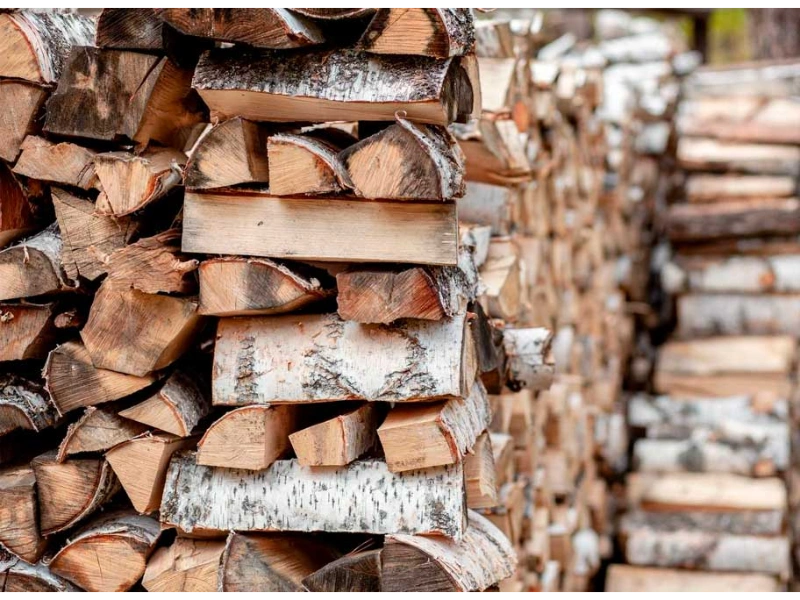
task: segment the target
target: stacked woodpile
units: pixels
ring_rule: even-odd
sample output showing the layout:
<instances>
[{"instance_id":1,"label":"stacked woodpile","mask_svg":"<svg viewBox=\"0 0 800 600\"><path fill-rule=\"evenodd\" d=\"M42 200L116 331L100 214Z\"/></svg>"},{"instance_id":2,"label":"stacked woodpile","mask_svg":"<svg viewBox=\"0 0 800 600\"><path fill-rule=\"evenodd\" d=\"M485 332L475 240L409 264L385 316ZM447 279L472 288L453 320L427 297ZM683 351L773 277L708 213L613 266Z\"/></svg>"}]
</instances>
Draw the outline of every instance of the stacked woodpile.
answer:
<instances>
[{"instance_id":1,"label":"stacked woodpile","mask_svg":"<svg viewBox=\"0 0 800 600\"><path fill-rule=\"evenodd\" d=\"M797 278L800 201L796 198L800 159L800 107L793 96L800 80L800 64L786 63L699 70L688 79L679 112L677 159L686 176L683 187L664 215L665 230L674 254L661 272L663 288L675 298L676 325L672 338L659 348L651 395L634 396L629 405L630 425L640 434L632 450L637 472L629 477L627 491L630 511L622 518L621 535L628 566L612 566L609 590L654 590L680 581L681 589L774 591L784 588L791 572L790 545L797 494L792 491L791 433L797 353Z\"/></svg>"},{"instance_id":2,"label":"stacked woodpile","mask_svg":"<svg viewBox=\"0 0 800 600\"><path fill-rule=\"evenodd\" d=\"M481 210L464 178L472 178L470 144L459 145L446 127L480 116L481 97L472 14L464 9L105 9L96 22L74 15L1 14L0 84L8 107L0 117L2 144L0 215L0 536L4 590L288 591L293 590L482 590L494 587L559 587L559 567L581 588L591 571L577 568L571 539L601 517L588 499L595 479L578 436L589 435L588 410L572 396L591 393L591 382L563 375L546 403L532 400L554 377L549 351L554 313L534 319L527 289L540 282L533 259L555 260L565 289L552 305L575 323L581 295L565 302L574 280L603 265L590 225L601 182L581 94L563 96L576 121L551 113L550 138L518 147L523 165L503 180L531 191L530 208L553 210L555 222L577 228L552 255L529 252L525 270L511 235L519 222L505 186L488 211L497 222L459 224L455 210ZM521 141L504 116L479 120L482 139ZM525 244L557 247L549 225L543 234L519 237ZM601 346L609 333L600 312L592 320ZM528 133L542 127L537 112L531 112Z\"/></svg>"}]
</instances>

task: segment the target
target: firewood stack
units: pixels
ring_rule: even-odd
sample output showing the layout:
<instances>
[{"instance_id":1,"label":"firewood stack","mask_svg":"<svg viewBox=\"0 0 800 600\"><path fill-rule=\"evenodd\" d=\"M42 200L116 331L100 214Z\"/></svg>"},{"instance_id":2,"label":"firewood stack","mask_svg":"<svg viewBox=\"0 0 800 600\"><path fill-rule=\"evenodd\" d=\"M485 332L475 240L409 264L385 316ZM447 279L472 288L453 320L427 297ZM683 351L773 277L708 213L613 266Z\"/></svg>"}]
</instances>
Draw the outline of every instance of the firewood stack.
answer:
<instances>
[{"instance_id":1,"label":"firewood stack","mask_svg":"<svg viewBox=\"0 0 800 600\"><path fill-rule=\"evenodd\" d=\"M551 384L549 320L530 318L521 263L509 240L490 236L513 231L457 223L456 200L465 194L465 156L446 126L480 116L481 96L471 12L461 9L105 9L96 21L73 15L1 14L4 44L0 68L7 109L0 118L2 146L0 213L0 499L0 537L4 590L293 591L488 590L514 575L523 539L536 540L578 510L577 527L589 527L577 494L548 506L541 468L560 469L526 437L543 423L532 398ZM561 408L583 384L561 381ZM521 572L503 586L516 589ZM520 181L531 187L530 166Z\"/></svg>"},{"instance_id":2,"label":"firewood stack","mask_svg":"<svg viewBox=\"0 0 800 600\"><path fill-rule=\"evenodd\" d=\"M672 338L659 348L651 395L633 397L629 407L630 424L641 434L632 451L637 472L629 477L627 491L630 510L623 518L622 534L626 560L633 566L612 567L609 590L653 590L681 578L682 589L776 591L784 588L791 572L791 532L796 520L797 494L794 490L791 453L798 337L797 305L800 220L800 200L796 199L800 159L800 108L794 95L800 82L800 65L795 62L699 70L687 80L679 112L677 157L686 177L682 191L664 214L664 228L675 253L661 272L664 289L674 296L677 323Z\"/></svg>"}]
</instances>

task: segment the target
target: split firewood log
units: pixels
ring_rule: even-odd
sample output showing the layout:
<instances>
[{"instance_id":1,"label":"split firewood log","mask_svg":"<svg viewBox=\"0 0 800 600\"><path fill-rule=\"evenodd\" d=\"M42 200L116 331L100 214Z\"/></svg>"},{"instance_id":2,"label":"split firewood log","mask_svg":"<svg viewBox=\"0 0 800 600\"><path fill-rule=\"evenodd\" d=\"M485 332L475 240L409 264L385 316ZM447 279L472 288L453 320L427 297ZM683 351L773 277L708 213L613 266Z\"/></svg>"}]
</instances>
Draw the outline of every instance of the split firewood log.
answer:
<instances>
[{"instance_id":1,"label":"split firewood log","mask_svg":"<svg viewBox=\"0 0 800 600\"><path fill-rule=\"evenodd\" d=\"M96 186L97 182L93 161L97 153L90 149L68 142L55 143L34 135L28 135L21 141L20 148L21 153L13 169L14 173L28 177L57 184L78 187L88 190Z\"/></svg>"},{"instance_id":2,"label":"split firewood log","mask_svg":"<svg viewBox=\"0 0 800 600\"><path fill-rule=\"evenodd\" d=\"M3 591L8 593L19 592L76 592L81 591L70 582L56 575L43 563L30 564L23 560L13 559L0 565L0 580L3 585Z\"/></svg>"},{"instance_id":3,"label":"split firewood log","mask_svg":"<svg viewBox=\"0 0 800 600\"><path fill-rule=\"evenodd\" d=\"M12 164L17 159L26 136L35 132L38 125L37 120L47 95L47 89L32 83L12 79L0 80L0 102L9 109L0 114L0 158Z\"/></svg>"},{"instance_id":4,"label":"split firewood log","mask_svg":"<svg viewBox=\"0 0 800 600\"><path fill-rule=\"evenodd\" d=\"M485 287L484 292L481 296L481 301L488 316L500 319L511 323L516 322L519 317L524 297L523 293L519 258L513 254L488 259L481 268L480 273L481 280Z\"/></svg>"},{"instance_id":5,"label":"split firewood log","mask_svg":"<svg viewBox=\"0 0 800 600\"><path fill-rule=\"evenodd\" d=\"M219 592L219 574L223 554L226 548L226 542L222 540L197 540L178 537L170 546L162 547L155 551L148 562L141 584L150 592Z\"/></svg>"},{"instance_id":6,"label":"split firewood log","mask_svg":"<svg viewBox=\"0 0 800 600\"><path fill-rule=\"evenodd\" d=\"M682 168L692 171L731 171L755 174L788 175L796 177L800 171L800 147L776 144L762 144L727 142L706 138L681 137L677 149L677 158Z\"/></svg>"},{"instance_id":7,"label":"split firewood log","mask_svg":"<svg viewBox=\"0 0 800 600\"><path fill-rule=\"evenodd\" d=\"M62 242L58 227L54 224L39 233L0 252L0 300L18 299L58 293L72 289L72 283L62 269L61 261L63 249Z\"/></svg>"},{"instance_id":8,"label":"split firewood log","mask_svg":"<svg viewBox=\"0 0 800 600\"><path fill-rule=\"evenodd\" d=\"M288 438L300 464L304 466L340 466L349 464L372 449L376 445L379 410L374 403L368 403L337 416L290 434Z\"/></svg>"},{"instance_id":9,"label":"split firewood log","mask_svg":"<svg viewBox=\"0 0 800 600\"><path fill-rule=\"evenodd\" d=\"M338 193L352 189L353 185L339 152L343 149L324 137L311 132L307 134L280 133L270 136L267 143L269 167L269 189L271 194L278 196L304 195Z\"/></svg>"},{"instance_id":10,"label":"split firewood log","mask_svg":"<svg viewBox=\"0 0 800 600\"><path fill-rule=\"evenodd\" d=\"M46 547L46 543L40 532L37 515L36 480L34 472L30 465L0 468L0 547L29 563L35 563L42 555Z\"/></svg>"},{"instance_id":11,"label":"split firewood log","mask_svg":"<svg viewBox=\"0 0 800 600\"><path fill-rule=\"evenodd\" d=\"M375 549L349 553L329 563L303 579L302 583L309 591L316 592L379 592L381 580L380 565L381 550Z\"/></svg>"},{"instance_id":12,"label":"split firewood log","mask_svg":"<svg viewBox=\"0 0 800 600\"><path fill-rule=\"evenodd\" d=\"M610 566L605 588L606 592L635 592L640 593L665 592L677 589L693 592L780 592L782 588L777 578L769 575L750 573L746 574L703 571L694 571L615 564Z\"/></svg>"},{"instance_id":13,"label":"split firewood log","mask_svg":"<svg viewBox=\"0 0 800 600\"><path fill-rule=\"evenodd\" d=\"M473 53L475 46L475 30L471 9L455 8L379 8L359 43L359 48L367 52L378 54L400 54L430 56L438 58L445 58Z\"/></svg>"},{"instance_id":14,"label":"split firewood log","mask_svg":"<svg viewBox=\"0 0 800 600\"><path fill-rule=\"evenodd\" d=\"M0 303L0 362L46 358L49 351L56 345L56 328L54 324L55 312L55 306L51 304L40 305L36 304L10 304Z\"/></svg>"},{"instance_id":15,"label":"split firewood log","mask_svg":"<svg viewBox=\"0 0 800 600\"><path fill-rule=\"evenodd\" d=\"M552 340L552 334L548 329L540 328L512 329L508 328L503 331L503 345L506 356L507 378L506 385L513 390L518 390L525 387L535 391L549 388L552 382L554 371L554 366L549 356L549 351Z\"/></svg>"},{"instance_id":16,"label":"split firewood log","mask_svg":"<svg viewBox=\"0 0 800 600\"><path fill-rule=\"evenodd\" d=\"M669 209L667 216L667 234L671 240L678 242L688 242L730 237L741 237L765 235L786 235L800 232L800 198L785 198L769 199L762 199L733 200L723 202L674 204Z\"/></svg>"},{"instance_id":17,"label":"split firewood log","mask_svg":"<svg viewBox=\"0 0 800 600\"><path fill-rule=\"evenodd\" d=\"M489 432L484 432L477 439L472 448L472 452L463 457L464 465L467 506L472 509L482 509L497 505L498 501L498 489L496 467L492 450L492 444Z\"/></svg>"},{"instance_id":18,"label":"split firewood log","mask_svg":"<svg viewBox=\"0 0 800 600\"><path fill-rule=\"evenodd\" d=\"M735 199L787 197L795 195L796 185L794 178L790 176L743 175L693 174L688 177L685 186L685 193L689 202L714 202L721 199L733 200Z\"/></svg>"},{"instance_id":19,"label":"split firewood log","mask_svg":"<svg viewBox=\"0 0 800 600\"><path fill-rule=\"evenodd\" d=\"M781 292L800 292L800 281L797 276L800 271L800 255L794 253L759 256L681 256L662 270L662 284L666 291L675 294L686 291L700 293L758 293Z\"/></svg>"},{"instance_id":20,"label":"split firewood log","mask_svg":"<svg viewBox=\"0 0 800 600\"><path fill-rule=\"evenodd\" d=\"M63 461L71 456L87 453L104 452L143 433L147 430L145 425L123 418L119 414L119 409L114 406L98 408L89 406L78 420L70 424L58 449L58 460Z\"/></svg>"},{"instance_id":21,"label":"split firewood log","mask_svg":"<svg viewBox=\"0 0 800 600\"><path fill-rule=\"evenodd\" d=\"M490 226L492 235L498 236L511 234L511 226L518 208L521 193L518 187L509 187L471 181L467 182L464 196L457 201L460 220L477 225Z\"/></svg>"},{"instance_id":22,"label":"split firewood log","mask_svg":"<svg viewBox=\"0 0 800 600\"><path fill-rule=\"evenodd\" d=\"M0 248L34 231L38 224L29 199L35 192L22 183L5 163L0 163Z\"/></svg>"},{"instance_id":23,"label":"split firewood log","mask_svg":"<svg viewBox=\"0 0 800 600\"><path fill-rule=\"evenodd\" d=\"M38 383L13 375L5 375L0 378L0 436L16 429L23 429L38 432L55 425L58 420L58 414L54 406L49 402L44 389Z\"/></svg>"},{"instance_id":24,"label":"split firewood log","mask_svg":"<svg viewBox=\"0 0 800 600\"><path fill-rule=\"evenodd\" d=\"M305 16L311 18L323 21L329 20L334 21L353 19L358 19L371 15L375 12L376 8L292 8L291 11Z\"/></svg>"},{"instance_id":25,"label":"split firewood log","mask_svg":"<svg viewBox=\"0 0 800 600\"><path fill-rule=\"evenodd\" d=\"M677 335L684 338L701 337L712 335L779 335L783 334L796 335L800 332L800 321L797 316L800 305L800 295L794 294L755 295L747 294L683 294L677 301L678 324Z\"/></svg>"}]
</instances>

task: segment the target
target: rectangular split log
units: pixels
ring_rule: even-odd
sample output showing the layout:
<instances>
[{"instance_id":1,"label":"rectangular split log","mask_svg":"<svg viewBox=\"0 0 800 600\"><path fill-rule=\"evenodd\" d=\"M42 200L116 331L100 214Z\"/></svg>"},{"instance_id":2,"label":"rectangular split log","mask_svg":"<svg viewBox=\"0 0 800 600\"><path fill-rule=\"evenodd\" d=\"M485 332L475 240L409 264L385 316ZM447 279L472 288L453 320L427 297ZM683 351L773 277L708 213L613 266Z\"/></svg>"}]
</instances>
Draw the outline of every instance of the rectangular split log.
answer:
<instances>
[{"instance_id":1,"label":"rectangular split log","mask_svg":"<svg viewBox=\"0 0 800 600\"><path fill-rule=\"evenodd\" d=\"M632 592L639 593L662 592L672 592L678 589L688 592L747 592L754 593L783 591L779 582L775 577L762 574L751 574L725 573L705 571L695 571L614 564L609 567L605 591L610 592Z\"/></svg>"},{"instance_id":2,"label":"rectangular split log","mask_svg":"<svg viewBox=\"0 0 800 600\"><path fill-rule=\"evenodd\" d=\"M800 229L800 198L771 199L732 200L723 202L675 204L669 208L667 216L667 234L674 242L694 242L729 237L740 237L768 235L786 235L798 233Z\"/></svg>"},{"instance_id":3,"label":"rectangular split log","mask_svg":"<svg viewBox=\"0 0 800 600\"><path fill-rule=\"evenodd\" d=\"M677 302L678 323L677 334L685 338L702 337L713 335L785 335L800 336L800 295L758 294L687 294L680 297Z\"/></svg>"},{"instance_id":4,"label":"rectangular split log","mask_svg":"<svg viewBox=\"0 0 800 600\"><path fill-rule=\"evenodd\" d=\"M761 256L680 256L662 272L662 284L668 292L677 293L685 291L699 293L741 293L800 292L800 254L776 254Z\"/></svg>"},{"instance_id":5,"label":"rectangular split log","mask_svg":"<svg viewBox=\"0 0 800 600\"><path fill-rule=\"evenodd\" d=\"M457 201L460 220L472 224L490 226L492 235L509 235L518 210L520 194L518 188L501 186L476 182L467 182L465 195Z\"/></svg>"},{"instance_id":6,"label":"rectangular split log","mask_svg":"<svg viewBox=\"0 0 800 600\"><path fill-rule=\"evenodd\" d=\"M771 144L762 144L723 142L706 138L684 138L680 139L677 150L677 157L681 167L691 171L731 171L744 173L797 176L800 172L800 147Z\"/></svg>"},{"instance_id":7,"label":"rectangular split log","mask_svg":"<svg viewBox=\"0 0 800 600\"><path fill-rule=\"evenodd\" d=\"M752 198L770 198L787 197L795 195L797 185L794 178L790 176L752 175L727 175L695 174L688 177L685 186L685 193L689 202L713 202L723 199L730 200Z\"/></svg>"},{"instance_id":8,"label":"rectangular split log","mask_svg":"<svg viewBox=\"0 0 800 600\"><path fill-rule=\"evenodd\" d=\"M29 465L24 466L6 467L0 471L0 547L30 563L34 563L40 558L46 547L46 543L40 532L37 518L36 481L33 469Z\"/></svg>"},{"instance_id":9,"label":"rectangular split log","mask_svg":"<svg viewBox=\"0 0 800 600\"><path fill-rule=\"evenodd\" d=\"M496 466L493 454L493 445L489 433L485 432L479 436L474 445L471 453L464 457L464 465L467 506L471 509L480 509L495 506L498 502L498 491Z\"/></svg>"}]
</instances>

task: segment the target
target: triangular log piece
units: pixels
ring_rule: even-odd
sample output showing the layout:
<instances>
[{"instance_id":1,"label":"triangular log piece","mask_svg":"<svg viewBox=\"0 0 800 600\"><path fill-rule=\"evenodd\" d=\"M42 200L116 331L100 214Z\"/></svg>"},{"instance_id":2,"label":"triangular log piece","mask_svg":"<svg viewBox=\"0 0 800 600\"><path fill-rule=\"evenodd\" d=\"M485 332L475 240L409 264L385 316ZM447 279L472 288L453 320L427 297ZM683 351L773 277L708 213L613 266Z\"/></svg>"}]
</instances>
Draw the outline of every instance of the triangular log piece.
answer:
<instances>
[{"instance_id":1,"label":"triangular log piece","mask_svg":"<svg viewBox=\"0 0 800 600\"><path fill-rule=\"evenodd\" d=\"M23 560L12 560L12 562L0 564L0 580L3 584L3 592L9 593L18 592L76 592L81 591L70 582L52 573L44 563L29 564Z\"/></svg>"},{"instance_id":2,"label":"triangular log piece","mask_svg":"<svg viewBox=\"0 0 800 600\"><path fill-rule=\"evenodd\" d=\"M187 188L205 189L222 188L241 184L256 183L267 183L269 179L269 168L267 148L267 138L273 127L267 125L235 117L212 126L200 137L191 152L185 168L185 184Z\"/></svg>"},{"instance_id":3,"label":"triangular log piece","mask_svg":"<svg viewBox=\"0 0 800 600\"><path fill-rule=\"evenodd\" d=\"M466 176L469 180L491 184L508 186L530 180L533 167L526 154L526 147L520 136L516 123L511 118L500 118L498 119L482 119L471 125L463 125L453 126L454 132L459 141L459 145L464 153L466 161Z\"/></svg>"},{"instance_id":4,"label":"triangular log piece","mask_svg":"<svg viewBox=\"0 0 800 600\"><path fill-rule=\"evenodd\" d=\"M62 249L62 240L57 226L54 224L39 233L0 252L0 300L18 299L58 293L72 289L61 265Z\"/></svg>"},{"instance_id":5,"label":"triangular log piece","mask_svg":"<svg viewBox=\"0 0 800 600\"><path fill-rule=\"evenodd\" d=\"M145 145L152 140L168 146L183 148L194 138L196 126L205 120L202 105L190 86L192 71L180 68L168 58L147 54L117 50L107 50L91 47L73 47L65 74L59 80L57 89L48 101L44 130L51 134L111 141L126 139Z\"/></svg>"},{"instance_id":6,"label":"triangular log piece","mask_svg":"<svg viewBox=\"0 0 800 600\"><path fill-rule=\"evenodd\" d=\"M120 417L116 408L112 407L102 408L88 407L77 421L70 424L58 450L58 461L64 461L70 456L93 452L104 452L145 432L147 428L142 424Z\"/></svg>"},{"instance_id":7,"label":"triangular log piece","mask_svg":"<svg viewBox=\"0 0 800 600\"><path fill-rule=\"evenodd\" d=\"M219 592L220 570L223 552L226 548L226 542L222 540L204 541L178 537L170 546L159 548L148 561L142 584L148 592Z\"/></svg>"},{"instance_id":8,"label":"triangular log piece","mask_svg":"<svg viewBox=\"0 0 800 600\"><path fill-rule=\"evenodd\" d=\"M492 234L490 226L464 223L459 223L459 232L461 244L469 250L476 268L480 268L484 264L488 257L490 243Z\"/></svg>"},{"instance_id":9,"label":"triangular log piece","mask_svg":"<svg viewBox=\"0 0 800 600\"><path fill-rule=\"evenodd\" d=\"M263 471L229 470L198 465L192 452L174 456L170 466L160 511L162 522L188 533L210 531L307 531L427 534L461 538L467 525L464 501L463 472L460 465L396 474L391 473L384 462L376 460L359 460L345 467L318 469L301 466L297 460L282 460ZM233 498L250 498L247 509Z\"/></svg>"},{"instance_id":10,"label":"triangular log piece","mask_svg":"<svg viewBox=\"0 0 800 600\"><path fill-rule=\"evenodd\" d=\"M519 187L509 187L469 181L466 185L465 195L457 200L459 217L461 221L477 225L490 226L492 235L497 236L503 236L511 234L511 226L519 209L521 194Z\"/></svg>"},{"instance_id":11,"label":"triangular log piece","mask_svg":"<svg viewBox=\"0 0 800 600\"><path fill-rule=\"evenodd\" d=\"M53 84L58 80L65 65L69 51L74 46L90 46L94 37L94 23L91 18L73 13L24 11L0 15L0 77L20 79L46 84Z\"/></svg>"},{"instance_id":12,"label":"triangular log piece","mask_svg":"<svg viewBox=\"0 0 800 600\"><path fill-rule=\"evenodd\" d=\"M54 425L58 420L58 414L55 408L49 401L43 388L38 384L14 375L5 375L0 378L0 436L17 429L24 429L38 432Z\"/></svg>"},{"instance_id":13,"label":"triangular log piece","mask_svg":"<svg viewBox=\"0 0 800 600\"><path fill-rule=\"evenodd\" d=\"M495 474L495 482L498 490L507 482L512 481L515 475L514 454L514 440L510 434L492 432L489 434L492 447L492 454L494 458Z\"/></svg>"},{"instance_id":14,"label":"triangular log piece","mask_svg":"<svg viewBox=\"0 0 800 600\"><path fill-rule=\"evenodd\" d=\"M498 502L498 487L496 483L496 470L489 433L485 432L477 438L471 453L463 457L466 486L467 506L472 509L480 509L495 506Z\"/></svg>"},{"instance_id":15,"label":"triangular log piece","mask_svg":"<svg viewBox=\"0 0 800 600\"><path fill-rule=\"evenodd\" d=\"M373 448L377 441L376 431L378 426L379 410L374 403L368 403L332 418L293 433L289 437L293 449L300 464L304 466L340 466L349 464Z\"/></svg>"},{"instance_id":16,"label":"triangular log piece","mask_svg":"<svg viewBox=\"0 0 800 600\"><path fill-rule=\"evenodd\" d=\"M95 212L102 215L125 216L142 209L165 195L174 187L182 182L182 170L187 157L182 151L166 148L155 148L138 155L125 152L111 152L95 155L94 166L102 190L97 200Z\"/></svg>"},{"instance_id":17,"label":"triangular log piece","mask_svg":"<svg viewBox=\"0 0 800 600\"><path fill-rule=\"evenodd\" d=\"M98 181L96 176L93 162L96 152L73 143L65 142L55 143L34 135L28 135L21 143L21 153L13 169L14 173L28 177L57 184L77 187L88 190L96 186ZM0 82L0 90L2 90L2 82Z\"/></svg>"},{"instance_id":18,"label":"triangular log piece","mask_svg":"<svg viewBox=\"0 0 800 600\"><path fill-rule=\"evenodd\" d=\"M167 23L185 35L207 38L225 42L240 43L259 48L280 49L300 48L325 42L318 27L306 18L287 9L278 8L167 8L161 11L160 15Z\"/></svg>"},{"instance_id":19,"label":"triangular log piece","mask_svg":"<svg viewBox=\"0 0 800 600\"><path fill-rule=\"evenodd\" d=\"M214 358L213 404L235 406L255 404L317 402L356 400L403 402L468 396L476 371L474 348L466 323L466 313L451 318L437 322L417 320L404 322L395 326L365 325L339 319L336 314L283 316L242 319L224 319L219 323Z\"/></svg>"},{"instance_id":20,"label":"triangular log piece","mask_svg":"<svg viewBox=\"0 0 800 600\"><path fill-rule=\"evenodd\" d=\"M518 318L522 308L523 294L519 259L514 255L507 255L488 259L481 268L480 276L485 288L481 301L488 316L510 322L515 322Z\"/></svg>"},{"instance_id":21,"label":"triangular log piece","mask_svg":"<svg viewBox=\"0 0 800 600\"><path fill-rule=\"evenodd\" d=\"M456 141L444 127L413 122L396 116L396 123L350 146L341 153L340 158L346 167L355 194L361 197L406 200L450 200L461 196L465 193L464 175L464 157Z\"/></svg>"},{"instance_id":22,"label":"triangular log piece","mask_svg":"<svg viewBox=\"0 0 800 600\"><path fill-rule=\"evenodd\" d=\"M400 201L379 202L323 198L306 198L288 199L257 192L228 190L225 194L186 192L184 204L183 250L192 253L263 256L311 261L378 262L455 265L458 259L456 205L449 202L412 203ZM389 238L403 241L396 244L385 244Z\"/></svg>"},{"instance_id":23,"label":"triangular log piece","mask_svg":"<svg viewBox=\"0 0 800 600\"><path fill-rule=\"evenodd\" d=\"M472 114L477 85L460 62L454 59L438 60L433 58L371 55L351 50L329 50L288 54L274 51L251 52L216 50L205 53L201 58L192 83L211 110L222 116L237 116L260 121L311 121L316 122L350 120L391 121L398 110L406 111L407 118L421 122L445 125L453 121L465 122ZM351 85L342 85L342 73L370 72L370 77L353 79Z\"/></svg>"},{"instance_id":24,"label":"triangular log piece","mask_svg":"<svg viewBox=\"0 0 800 600\"><path fill-rule=\"evenodd\" d=\"M64 462L58 462L56 452L52 451L35 458L31 463L36 479L39 521L43 535L49 535L69 529L101 507L106 502L120 489L120 484L104 457L70 459Z\"/></svg>"},{"instance_id":25,"label":"triangular log piece","mask_svg":"<svg viewBox=\"0 0 800 600\"><path fill-rule=\"evenodd\" d=\"M723 142L707 138L680 137L677 148L677 158L682 168L691 171L730 171L766 175L788 175L796 177L800 172L800 147L788 145Z\"/></svg>"},{"instance_id":26,"label":"triangular log piece","mask_svg":"<svg viewBox=\"0 0 800 600\"><path fill-rule=\"evenodd\" d=\"M718 238L794 234L800 232L800 198L759 199L735 200L708 203L687 203L671 205L666 216L667 234L671 240L678 242L713 240Z\"/></svg>"},{"instance_id":27,"label":"triangular log piece","mask_svg":"<svg viewBox=\"0 0 800 600\"><path fill-rule=\"evenodd\" d=\"M688 201L701 203L722 200L746 199L751 198L770 198L787 197L795 195L797 187L794 177L788 176L704 174L696 174L688 176L685 186L685 192Z\"/></svg>"},{"instance_id":28,"label":"triangular log piece","mask_svg":"<svg viewBox=\"0 0 800 600\"><path fill-rule=\"evenodd\" d=\"M469 306L468 310L475 315L469 322L471 334L475 343L479 371L482 382L490 394L501 394L504 388L506 368L505 364L506 358L503 348L502 339L502 330L492 325L479 303L474 303Z\"/></svg>"},{"instance_id":29,"label":"triangular log piece","mask_svg":"<svg viewBox=\"0 0 800 600\"><path fill-rule=\"evenodd\" d=\"M517 565L517 557L511 544L495 526L475 512L469 511L469 524L461 541L435 537L394 534L387 536L381 556L381 591L481 591L512 575Z\"/></svg>"},{"instance_id":30,"label":"triangular log piece","mask_svg":"<svg viewBox=\"0 0 800 600\"><path fill-rule=\"evenodd\" d=\"M303 579L302 583L309 591L316 592L379 592L381 579L380 566L381 549L375 549L349 553L329 563Z\"/></svg>"},{"instance_id":31,"label":"triangular log piece","mask_svg":"<svg viewBox=\"0 0 800 600\"><path fill-rule=\"evenodd\" d=\"M80 334L95 367L143 377L154 371L167 367L180 357L189 347L203 325L203 320L198 314L198 304L189 298L144 293L134 289L116 289L112 282L106 282L96 294L87 322ZM127 315L123 321L118 318L120 314Z\"/></svg>"},{"instance_id":32,"label":"triangular log piece","mask_svg":"<svg viewBox=\"0 0 800 600\"><path fill-rule=\"evenodd\" d=\"M0 80L0 103L7 108L0 116L0 158L10 163L15 161L28 134L36 132L37 127L37 119L47 94L46 88L26 82L15 80Z\"/></svg>"},{"instance_id":33,"label":"triangular log piece","mask_svg":"<svg viewBox=\"0 0 800 600\"><path fill-rule=\"evenodd\" d=\"M178 438L169 434L151 434L147 433L131 439L114 447L105 454L107 458L136 511L144 514L157 510L161 502L167 471L172 455L181 450L194 446L197 438Z\"/></svg>"},{"instance_id":34,"label":"triangular log piece","mask_svg":"<svg viewBox=\"0 0 800 600\"><path fill-rule=\"evenodd\" d=\"M506 384L511 390L516 391L525 388L535 391L542 390L549 388L552 382L554 374L554 365L550 357L550 347L553 336L549 330L542 328L508 329L503 331L503 346L505 351L507 369Z\"/></svg>"},{"instance_id":35,"label":"triangular log piece","mask_svg":"<svg viewBox=\"0 0 800 600\"><path fill-rule=\"evenodd\" d=\"M121 411L120 416L155 428L180 437L188 437L198 424L211 410L210 399L199 383L196 374L176 370L155 394L142 402Z\"/></svg>"},{"instance_id":36,"label":"triangular log piece","mask_svg":"<svg viewBox=\"0 0 800 600\"><path fill-rule=\"evenodd\" d=\"M282 196L339 193L352 188L352 183L339 155L341 149L322 137L309 134L304 135L284 133L270 136L267 145L269 161L269 188L271 195Z\"/></svg>"},{"instance_id":37,"label":"triangular log piece","mask_svg":"<svg viewBox=\"0 0 800 600\"><path fill-rule=\"evenodd\" d=\"M334 292L330 276L322 270L305 265L284 265L265 258L226 257L203 261L199 266L200 300L200 313L205 315L224 316L268 315L292 312L332 296Z\"/></svg>"},{"instance_id":38,"label":"triangular log piece","mask_svg":"<svg viewBox=\"0 0 800 600\"><path fill-rule=\"evenodd\" d=\"M95 45L100 48L109 48L129 50L164 50L164 21L160 18L159 9L151 8L138 8L134 10L122 8L104 8L97 19L96 26Z\"/></svg>"},{"instance_id":39,"label":"triangular log piece","mask_svg":"<svg viewBox=\"0 0 800 600\"><path fill-rule=\"evenodd\" d=\"M28 465L14 467L7 467L0 470L0 547L30 563L35 563L41 556L45 549L46 543L40 533L37 517L36 488L36 479L33 469Z\"/></svg>"},{"instance_id":40,"label":"triangular log piece","mask_svg":"<svg viewBox=\"0 0 800 600\"><path fill-rule=\"evenodd\" d=\"M63 414L81 407L96 405L126 397L151 385L157 380L157 376L149 375L141 377L119 373L109 370L96 368L92 364L90 354L80 342L70 341L55 348L49 355L44 368L44 376L49 395L58 412Z\"/></svg>"},{"instance_id":41,"label":"triangular log piece","mask_svg":"<svg viewBox=\"0 0 800 600\"><path fill-rule=\"evenodd\" d=\"M104 514L70 537L66 545L54 556L49 565L53 573L71 581L86 591L99 592L127 591L134 586L144 573L147 561L157 542L161 532L158 521L152 518L127 512Z\"/></svg>"},{"instance_id":42,"label":"triangular log piece","mask_svg":"<svg viewBox=\"0 0 800 600\"><path fill-rule=\"evenodd\" d=\"M354 19L359 19L372 14L377 9L373 8L292 8L291 11L316 20L325 21L330 20L332 21Z\"/></svg>"},{"instance_id":43,"label":"triangular log piece","mask_svg":"<svg viewBox=\"0 0 800 600\"><path fill-rule=\"evenodd\" d=\"M298 428L298 411L296 406L288 405L279 406L246 406L226 413L209 427L198 444L197 460L200 465L255 470L266 469L276 460L287 453L290 448L289 435Z\"/></svg>"},{"instance_id":44,"label":"triangular log piece","mask_svg":"<svg viewBox=\"0 0 800 600\"><path fill-rule=\"evenodd\" d=\"M688 592L778 592L784 591L777 578L768 575L748 573L744 574L681 570L650 567L642 567L620 564L614 564L609 567L605 588L605 592L634 592L638 593L671 592L677 589Z\"/></svg>"},{"instance_id":45,"label":"triangular log piece","mask_svg":"<svg viewBox=\"0 0 800 600\"><path fill-rule=\"evenodd\" d=\"M0 362L46 358L49 351L55 346L54 305L19 304L21 305L0 303Z\"/></svg>"},{"instance_id":46,"label":"triangular log piece","mask_svg":"<svg viewBox=\"0 0 800 600\"><path fill-rule=\"evenodd\" d=\"M387 54L418 55L445 58L473 53L475 46L475 29L471 8L379 8L359 43L359 49L376 54Z\"/></svg>"},{"instance_id":47,"label":"triangular log piece","mask_svg":"<svg viewBox=\"0 0 800 600\"><path fill-rule=\"evenodd\" d=\"M29 193L25 186L14 175L9 166L4 163L0 163L0 248L34 231L38 224L35 218L29 199Z\"/></svg>"},{"instance_id":48,"label":"triangular log piece","mask_svg":"<svg viewBox=\"0 0 800 600\"><path fill-rule=\"evenodd\" d=\"M415 469L421 469L460 462L473 447L478 437L491 423L491 411L483 384L477 381L467 399L455 398L448 401L429 404L407 404L395 406L378 429L378 433L386 458L387 465L392 472L400 472Z\"/></svg>"}]
</instances>

